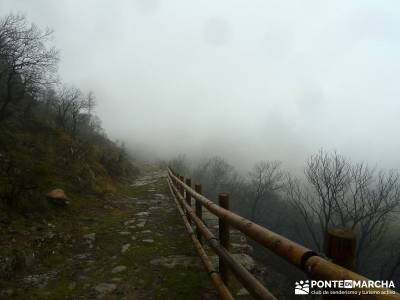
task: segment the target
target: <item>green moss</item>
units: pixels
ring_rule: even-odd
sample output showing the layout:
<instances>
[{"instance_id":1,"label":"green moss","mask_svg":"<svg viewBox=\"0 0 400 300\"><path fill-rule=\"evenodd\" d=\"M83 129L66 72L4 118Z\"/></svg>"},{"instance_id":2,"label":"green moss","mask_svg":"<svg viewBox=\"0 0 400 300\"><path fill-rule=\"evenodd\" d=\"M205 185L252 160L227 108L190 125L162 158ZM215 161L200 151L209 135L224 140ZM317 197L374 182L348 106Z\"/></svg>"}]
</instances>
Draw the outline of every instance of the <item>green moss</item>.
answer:
<instances>
[{"instance_id":1,"label":"green moss","mask_svg":"<svg viewBox=\"0 0 400 300\"><path fill-rule=\"evenodd\" d=\"M209 280L205 272L201 272L197 269L192 269L177 269L168 271L164 270L162 274L163 278L163 281L160 288L156 292L155 299L201 299L204 287L209 285Z\"/></svg>"},{"instance_id":2,"label":"green moss","mask_svg":"<svg viewBox=\"0 0 400 300\"><path fill-rule=\"evenodd\" d=\"M133 197L140 199L150 199L154 193L155 192L149 191L149 187L146 185L143 186L127 186L124 191L128 196Z\"/></svg>"},{"instance_id":3,"label":"green moss","mask_svg":"<svg viewBox=\"0 0 400 300\"><path fill-rule=\"evenodd\" d=\"M66 298L70 296L71 292L68 287L70 282L66 279L57 279L59 280L52 281L49 285L48 289L52 291L48 294L42 292L43 298L37 298L39 299L43 299L56 300Z\"/></svg>"}]
</instances>

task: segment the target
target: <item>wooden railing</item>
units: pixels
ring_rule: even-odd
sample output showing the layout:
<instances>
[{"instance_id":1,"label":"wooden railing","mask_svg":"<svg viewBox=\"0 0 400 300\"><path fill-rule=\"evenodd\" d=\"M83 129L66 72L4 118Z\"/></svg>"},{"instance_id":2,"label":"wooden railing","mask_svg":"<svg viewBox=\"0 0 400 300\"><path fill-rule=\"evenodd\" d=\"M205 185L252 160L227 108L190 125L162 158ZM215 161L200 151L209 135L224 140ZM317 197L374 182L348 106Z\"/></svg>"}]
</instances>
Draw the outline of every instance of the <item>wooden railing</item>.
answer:
<instances>
[{"instance_id":1,"label":"wooden railing","mask_svg":"<svg viewBox=\"0 0 400 300\"><path fill-rule=\"evenodd\" d=\"M266 287L252 274L238 262L234 258L230 252L229 227L233 227L301 270L311 278L317 280L348 280L364 282L371 280L336 264L320 256L315 252L249 220L229 210L229 194L219 194L219 205L208 199L201 194L201 185L195 185L195 190L191 186L191 180L183 177L168 168L168 184L175 201L178 210L190 235L196 249L211 279L219 294L220 299L234 299L230 290L230 276L234 276L247 290L255 299L276 299ZM388 289L382 288L357 288L361 295L346 295L340 297L364 299L387 299L400 300L400 295ZM219 238L215 237L202 220L202 206L217 217L219 221ZM217 271L213 265L202 245L203 239L219 257L219 267ZM192 208L192 197L195 201L195 212ZM196 232L192 228L192 224L196 226Z\"/></svg>"}]
</instances>

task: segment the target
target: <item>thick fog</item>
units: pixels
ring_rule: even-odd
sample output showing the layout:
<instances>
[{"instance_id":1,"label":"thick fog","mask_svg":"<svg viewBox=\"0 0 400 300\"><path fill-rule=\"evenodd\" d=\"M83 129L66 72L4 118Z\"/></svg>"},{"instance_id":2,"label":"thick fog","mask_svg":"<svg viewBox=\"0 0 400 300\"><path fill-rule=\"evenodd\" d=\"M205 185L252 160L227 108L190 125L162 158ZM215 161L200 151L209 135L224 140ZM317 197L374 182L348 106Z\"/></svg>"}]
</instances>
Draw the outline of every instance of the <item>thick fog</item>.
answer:
<instances>
[{"instance_id":1,"label":"thick fog","mask_svg":"<svg viewBox=\"0 0 400 300\"><path fill-rule=\"evenodd\" d=\"M55 44L60 50L61 59L59 72L63 80L86 90L93 89L98 101L97 111L109 136L123 141L139 153L151 154L158 158L168 158L182 152L194 157L218 154L225 157L240 168L245 167L260 159L279 159L289 168L301 168L307 156L321 148L337 151L355 160L367 160L370 164L388 168L398 168L400 164L399 119L400 99L400 4L396 1L224 1L145 0L107 1L0 0L0 10L3 15L11 11L24 13L29 19L41 26L47 26L55 30Z\"/></svg>"}]
</instances>

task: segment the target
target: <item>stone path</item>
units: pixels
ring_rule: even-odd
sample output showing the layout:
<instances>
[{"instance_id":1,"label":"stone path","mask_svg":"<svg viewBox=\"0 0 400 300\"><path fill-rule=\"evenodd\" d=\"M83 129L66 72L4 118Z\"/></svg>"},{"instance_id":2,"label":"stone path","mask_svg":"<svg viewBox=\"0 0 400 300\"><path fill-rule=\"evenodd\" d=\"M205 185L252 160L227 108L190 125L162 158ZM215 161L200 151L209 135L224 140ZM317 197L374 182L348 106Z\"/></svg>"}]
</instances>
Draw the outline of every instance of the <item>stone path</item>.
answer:
<instances>
[{"instance_id":1,"label":"stone path","mask_svg":"<svg viewBox=\"0 0 400 300\"><path fill-rule=\"evenodd\" d=\"M253 248L249 244L245 235L236 229L230 228L230 234L233 257L235 258L235 260L242 264L246 269L252 273L259 273L264 271L262 267L256 263L256 262L252 257ZM218 217L208 211L207 209L203 208L202 216L204 222L213 234L218 238L218 232L219 228L218 221ZM252 299L246 289L240 288L242 286L237 282L235 283L236 291L236 299ZM212 249L206 244L205 248L211 259L216 269L218 269L219 257L215 255ZM192 207L195 211L195 205L193 200Z\"/></svg>"},{"instance_id":2,"label":"stone path","mask_svg":"<svg viewBox=\"0 0 400 300\"><path fill-rule=\"evenodd\" d=\"M28 228L24 228L19 231L13 230L1 240L2 245L10 245L10 258L13 248L22 253L28 250L34 254L34 261L31 266L0 273L0 299L217 299L206 273L202 268L168 191L164 173L156 170L148 172L128 186L122 187L122 191L102 199L97 198L77 200L71 204L70 210L46 223L40 231ZM0 252L0 264L3 257Z\"/></svg>"},{"instance_id":3,"label":"stone path","mask_svg":"<svg viewBox=\"0 0 400 300\"><path fill-rule=\"evenodd\" d=\"M24 267L1 273L3 257L12 259L12 255L2 257L0 251L0 299L167 299L216 299L215 292L177 212L166 183L166 172L151 170L130 184L122 187L120 191L104 198L93 197L72 201L71 208L63 214L45 222L39 227L24 227L20 230L9 230L10 233L2 237L1 244L10 248L10 252L24 253ZM251 249L246 239L240 232L232 230L233 254L250 272L257 272L258 267L251 257ZM217 237L218 219L204 209L204 220ZM248 296L244 290L237 288L241 300ZM214 255L212 260L216 266L219 259ZM206 249L212 256L212 250Z\"/></svg>"}]
</instances>

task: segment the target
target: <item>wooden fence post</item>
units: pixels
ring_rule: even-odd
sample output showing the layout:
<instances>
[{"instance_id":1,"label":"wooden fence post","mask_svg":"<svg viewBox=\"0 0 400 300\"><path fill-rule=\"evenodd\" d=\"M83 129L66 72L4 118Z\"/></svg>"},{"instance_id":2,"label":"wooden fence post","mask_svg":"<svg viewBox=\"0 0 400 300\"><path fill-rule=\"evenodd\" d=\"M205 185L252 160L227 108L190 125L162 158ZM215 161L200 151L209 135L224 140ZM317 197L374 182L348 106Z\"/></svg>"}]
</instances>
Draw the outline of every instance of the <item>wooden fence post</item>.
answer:
<instances>
[{"instance_id":1,"label":"wooden fence post","mask_svg":"<svg viewBox=\"0 0 400 300\"><path fill-rule=\"evenodd\" d=\"M219 237L220 243L229 253L231 249L230 238L230 228L229 224L224 221L220 218L219 219ZM225 284L229 286L229 284L231 280L231 276L230 271L228 266L223 260L219 259L219 270L221 277ZM218 198L219 200L219 206L228 210L230 209L229 200L229 194L225 193L221 193Z\"/></svg>"},{"instance_id":2,"label":"wooden fence post","mask_svg":"<svg viewBox=\"0 0 400 300\"><path fill-rule=\"evenodd\" d=\"M172 182L175 187L177 186L177 183L175 178L174 177L170 178L172 179ZM172 173L174 176L178 176L178 174L176 174L173 170Z\"/></svg>"},{"instance_id":3,"label":"wooden fence post","mask_svg":"<svg viewBox=\"0 0 400 300\"><path fill-rule=\"evenodd\" d=\"M196 215L201 221L202 219L202 206L200 202L196 199L195 202L195 209ZM196 234L197 238L202 245L202 236L199 229L197 227L196 229ZM202 187L200 184L196 184L195 187L195 191L200 194L202 193Z\"/></svg>"},{"instance_id":4,"label":"wooden fence post","mask_svg":"<svg viewBox=\"0 0 400 300\"><path fill-rule=\"evenodd\" d=\"M191 207L191 197L190 193L186 192L185 195L185 199L188 205ZM186 185L189 185L187 186L191 187L191 179L187 178L185 181ZM188 220L189 224L192 224L192 222L188 214Z\"/></svg>"},{"instance_id":5,"label":"wooden fence post","mask_svg":"<svg viewBox=\"0 0 400 300\"><path fill-rule=\"evenodd\" d=\"M326 234L326 255L331 258L334 263L339 265L350 270L354 271L355 267L356 254L357 244L357 236L352 230L339 228L330 228Z\"/></svg>"},{"instance_id":6,"label":"wooden fence post","mask_svg":"<svg viewBox=\"0 0 400 300\"><path fill-rule=\"evenodd\" d=\"M182 196L182 197L186 196L184 194L184 189L182 185L180 183L179 185L179 189L180 193ZM184 182L184 178L183 176L179 176L180 181Z\"/></svg>"},{"instance_id":7,"label":"wooden fence post","mask_svg":"<svg viewBox=\"0 0 400 300\"><path fill-rule=\"evenodd\" d=\"M186 202L191 206L191 197L189 193L186 193L186 197L184 198L186 198ZM187 186L191 187L191 179L187 178L185 181L186 185L189 185Z\"/></svg>"}]
</instances>

